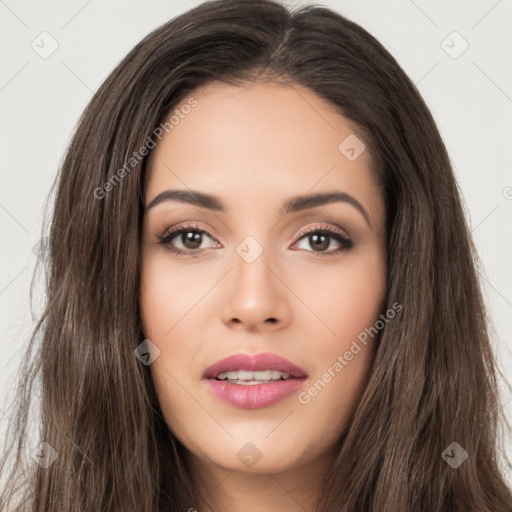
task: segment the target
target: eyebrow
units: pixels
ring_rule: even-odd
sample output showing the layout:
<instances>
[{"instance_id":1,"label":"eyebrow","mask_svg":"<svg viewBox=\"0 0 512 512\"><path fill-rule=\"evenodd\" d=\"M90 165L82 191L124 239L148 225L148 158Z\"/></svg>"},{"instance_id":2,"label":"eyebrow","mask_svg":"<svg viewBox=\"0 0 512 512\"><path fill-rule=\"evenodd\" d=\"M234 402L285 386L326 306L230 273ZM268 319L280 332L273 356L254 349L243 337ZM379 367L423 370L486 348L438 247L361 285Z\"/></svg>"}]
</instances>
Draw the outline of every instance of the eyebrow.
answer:
<instances>
[{"instance_id":1,"label":"eyebrow","mask_svg":"<svg viewBox=\"0 0 512 512\"><path fill-rule=\"evenodd\" d=\"M370 218L366 210L359 201L352 196L344 192L338 191L330 191L321 193L311 194L292 197L285 202L280 210L280 214L284 215L336 202L342 202L350 204L358 210L365 219L367 223L371 226ZM223 212L228 211L223 202L216 196L197 191L175 189L177 190L166 190L157 195L146 207L148 210L165 201L174 200L190 204L211 210Z\"/></svg>"}]
</instances>

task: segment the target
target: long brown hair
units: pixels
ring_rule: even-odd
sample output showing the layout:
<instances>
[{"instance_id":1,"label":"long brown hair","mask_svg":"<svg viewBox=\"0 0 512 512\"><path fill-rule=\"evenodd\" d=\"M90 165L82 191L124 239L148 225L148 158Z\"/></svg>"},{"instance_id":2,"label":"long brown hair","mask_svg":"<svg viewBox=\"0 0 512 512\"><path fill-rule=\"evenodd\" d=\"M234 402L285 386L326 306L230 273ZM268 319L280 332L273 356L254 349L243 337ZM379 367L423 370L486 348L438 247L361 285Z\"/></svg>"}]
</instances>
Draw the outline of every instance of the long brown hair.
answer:
<instances>
[{"instance_id":1,"label":"long brown hair","mask_svg":"<svg viewBox=\"0 0 512 512\"><path fill-rule=\"evenodd\" d=\"M384 47L364 29L331 10L313 4L292 10L272 0L219 0L205 2L161 26L136 45L99 88L81 118L52 188L53 216L43 227L42 263L46 271L46 306L30 340L20 377L16 408L11 417L13 434L0 468L4 478L2 510L15 503L35 511L183 511L204 506L193 488L181 444L168 429L156 398L149 370L133 354L143 339L139 310L140 235L143 217L147 156L140 157L140 150L173 110L197 88L216 80L233 86L262 80L304 86L328 101L359 130L373 156L372 169L386 200L388 231L388 304L401 303L400 321L390 322L382 329L369 381L346 429L340 434L335 462L325 478L317 512L512 511L512 495L501 472L500 426L504 421L497 386L498 371L491 347L490 321L478 281L479 264L448 155L433 118L414 85ZM39 382L38 442L29 439L29 413L34 383ZM25 455L36 447L57 457L46 468ZM443 454L449 448L467 452L468 458L455 469Z\"/></svg>"}]
</instances>

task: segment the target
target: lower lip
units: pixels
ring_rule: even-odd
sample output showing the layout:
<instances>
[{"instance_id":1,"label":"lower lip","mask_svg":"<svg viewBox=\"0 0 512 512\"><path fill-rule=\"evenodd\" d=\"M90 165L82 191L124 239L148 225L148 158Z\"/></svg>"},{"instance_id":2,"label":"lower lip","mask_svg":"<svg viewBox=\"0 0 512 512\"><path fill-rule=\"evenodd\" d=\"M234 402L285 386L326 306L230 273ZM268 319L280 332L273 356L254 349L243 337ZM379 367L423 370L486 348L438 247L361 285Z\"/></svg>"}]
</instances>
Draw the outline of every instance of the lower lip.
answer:
<instances>
[{"instance_id":1,"label":"lower lip","mask_svg":"<svg viewBox=\"0 0 512 512\"><path fill-rule=\"evenodd\" d=\"M269 383L250 385L243 385L230 383L212 378L208 379L208 385L213 394L222 401L233 406L246 409L257 409L270 406L284 399L300 388L306 378L291 378L284 380L279 380Z\"/></svg>"}]
</instances>

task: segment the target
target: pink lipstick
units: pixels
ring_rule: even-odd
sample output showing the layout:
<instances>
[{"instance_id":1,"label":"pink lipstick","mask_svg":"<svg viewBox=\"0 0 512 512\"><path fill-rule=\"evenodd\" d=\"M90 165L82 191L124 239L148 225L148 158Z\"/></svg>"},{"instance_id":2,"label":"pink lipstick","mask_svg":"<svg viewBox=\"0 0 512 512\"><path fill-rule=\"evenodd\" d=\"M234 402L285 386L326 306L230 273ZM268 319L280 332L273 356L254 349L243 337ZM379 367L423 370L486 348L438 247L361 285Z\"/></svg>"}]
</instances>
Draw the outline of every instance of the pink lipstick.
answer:
<instances>
[{"instance_id":1,"label":"pink lipstick","mask_svg":"<svg viewBox=\"0 0 512 512\"><path fill-rule=\"evenodd\" d=\"M204 376L212 393L223 402L239 408L252 409L264 408L283 400L301 387L308 376L305 370L285 359L272 353L252 354L239 354L233 355L216 362L205 371Z\"/></svg>"}]
</instances>

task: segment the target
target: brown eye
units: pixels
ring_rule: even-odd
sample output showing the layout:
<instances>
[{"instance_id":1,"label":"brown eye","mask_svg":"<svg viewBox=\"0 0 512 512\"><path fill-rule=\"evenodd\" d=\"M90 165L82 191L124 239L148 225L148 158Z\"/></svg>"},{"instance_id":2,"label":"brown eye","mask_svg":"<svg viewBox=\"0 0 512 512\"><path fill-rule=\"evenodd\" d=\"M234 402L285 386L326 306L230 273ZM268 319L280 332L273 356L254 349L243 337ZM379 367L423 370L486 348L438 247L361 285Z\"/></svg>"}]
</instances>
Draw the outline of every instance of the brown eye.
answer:
<instances>
[{"instance_id":1,"label":"brown eye","mask_svg":"<svg viewBox=\"0 0 512 512\"><path fill-rule=\"evenodd\" d=\"M329 235L323 234L314 234L312 235L308 235L310 246L321 251L327 250L330 244L330 239Z\"/></svg>"},{"instance_id":2,"label":"brown eye","mask_svg":"<svg viewBox=\"0 0 512 512\"><path fill-rule=\"evenodd\" d=\"M207 232L196 225L185 225L176 227L169 230L163 235L158 235L159 240L159 244L163 245L171 251L177 254L190 252L190 255L202 252L205 247L201 248L202 243L208 238L213 239Z\"/></svg>"},{"instance_id":3,"label":"brown eye","mask_svg":"<svg viewBox=\"0 0 512 512\"><path fill-rule=\"evenodd\" d=\"M306 240L308 246L313 250L308 250L308 252L313 252L315 256L326 256L335 255L353 248L353 241L345 236L341 231L339 231L326 227L324 228L314 228L302 233L299 240ZM330 251L327 251L333 240L338 244L338 248Z\"/></svg>"},{"instance_id":4,"label":"brown eye","mask_svg":"<svg viewBox=\"0 0 512 512\"><path fill-rule=\"evenodd\" d=\"M190 249L194 250L199 248L201 244L203 235L202 233L190 231L186 231L181 233L180 241L182 242L186 249Z\"/></svg>"}]
</instances>

